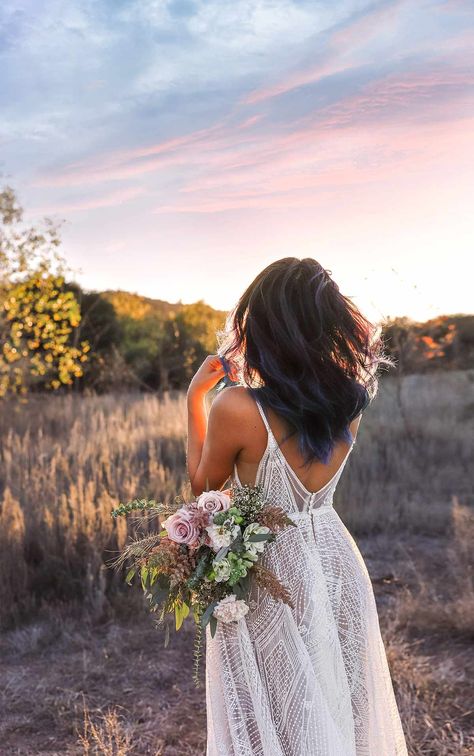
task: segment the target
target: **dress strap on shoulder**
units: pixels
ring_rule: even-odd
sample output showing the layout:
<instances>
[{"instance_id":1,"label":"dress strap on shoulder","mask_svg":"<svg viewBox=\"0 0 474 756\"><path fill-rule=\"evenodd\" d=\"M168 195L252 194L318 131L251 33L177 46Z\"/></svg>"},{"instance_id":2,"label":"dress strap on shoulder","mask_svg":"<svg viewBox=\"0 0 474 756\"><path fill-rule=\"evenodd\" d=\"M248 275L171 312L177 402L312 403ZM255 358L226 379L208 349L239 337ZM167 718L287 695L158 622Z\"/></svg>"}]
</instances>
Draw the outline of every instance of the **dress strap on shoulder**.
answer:
<instances>
[{"instance_id":1,"label":"dress strap on shoulder","mask_svg":"<svg viewBox=\"0 0 474 756\"><path fill-rule=\"evenodd\" d=\"M263 407L258 399L255 399L256 404L263 421L266 428L268 434L271 436L273 435L270 427L264 410Z\"/></svg>"}]
</instances>

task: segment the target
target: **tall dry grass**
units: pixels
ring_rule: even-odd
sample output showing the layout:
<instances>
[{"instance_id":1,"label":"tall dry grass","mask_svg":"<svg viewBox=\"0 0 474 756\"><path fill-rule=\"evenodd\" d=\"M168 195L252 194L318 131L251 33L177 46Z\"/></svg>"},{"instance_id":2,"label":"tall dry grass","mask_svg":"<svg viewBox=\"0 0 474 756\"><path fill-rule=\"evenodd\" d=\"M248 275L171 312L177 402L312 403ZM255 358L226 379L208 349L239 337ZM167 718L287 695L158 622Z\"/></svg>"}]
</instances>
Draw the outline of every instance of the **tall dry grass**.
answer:
<instances>
[{"instance_id":1,"label":"tall dry grass","mask_svg":"<svg viewBox=\"0 0 474 756\"><path fill-rule=\"evenodd\" d=\"M74 395L57 397L33 396L26 405L2 404L0 462L0 601L3 625L11 624L36 610L43 602L59 601L84 603L97 616L107 610L109 598L118 587L119 579L103 565L125 543L126 522L110 518L110 511L120 500L149 495L160 501L173 497L185 487L185 399L182 393L160 399L152 395L132 394L88 397ZM355 447L336 494L336 506L350 530L357 534L399 529L428 533L444 532L450 526L453 495L464 505L473 504L473 489L468 470L474 456L474 403L471 398L474 385L474 370L382 380L378 397L365 413Z\"/></svg>"},{"instance_id":2,"label":"tall dry grass","mask_svg":"<svg viewBox=\"0 0 474 756\"><path fill-rule=\"evenodd\" d=\"M126 541L126 524L123 519L113 520L109 513L119 502L140 495L150 495L159 500L166 500L176 495L185 485L185 403L182 396L169 396L161 400L154 396L137 394L99 397L32 397L26 405L3 404L0 422L1 443L0 452L0 599L2 625L8 625L32 612L47 601L84 602L92 613L99 614L104 610L108 595L117 583L117 575L103 566Z\"/></svg>"},{"instance_id":3,"label":"tall dry grass","mask_svg":"<svg viewBox=\"0 0 474 756\"><path fill-rule=\"evenodd\" d=\"M474 753L474 691L472 685L474 674L474 658L472 654L472 642L474 638L474 553L472 547L474 536L474 511L472 507L462 506L455 497L451 513L451 526L447 538L415 539L411 551L400 549L401 564L398 568L399 574L404 577L405 584L382 614L382 630L392 673L396 686L397 699L408 745L410 756L467 756Z\"/></svg>"},{"instance_id":4,"label":"tall dry grass","mask_svg":"<svg viewBox=\"0 0 474 756\"><path fill-rule=\"evenodd\" d=\"M143 606L140 592L129 592L125 603L121 577L104 566L127 539L126 522L110 518L110 510L119 502L139 495L165 500L187 489L185 473L185 399L180 393L161 400L151 395L131 394L94 397L33 397L26 405L2 404L0 416L0 591L1 625L17 627L0 636L7 670L0 702L9 712L2 738L27 754L31 726L47 742L50 732L74 754L204 753L203 703L197 692L175 684L190 645L180 638L164 657L152 650L144 663L144 648L153 648L156 631L135 615L132 623L113 621L118 606L130 605L132 612ZM376 587L383 633L411 756L467 756L474 753L474 703L470 686L474 668L469 645L474 635L474 578L473 574L474 500L471 466L474 455L474 371L382 379L379 395L364 415L356 445L336 493L335 505L350 530L360 538ZM111 618L96 631L92 618ZM74 605L84 614L77 622Z\"/></svg>"},{"instance_id":5,"label":"tall dry grass","mask_svg":"<svg viewBox=\"0 0 474 756\"><path fill-rule=\"evenodd\" d=\"M472 474L472 462L474 458L474 370L395 377L387 377L381 381L379 393L362 418L355 446L336 493L335 505L350 530L357 534L399 530L429 534L444 533L450 526L453 495L464 505L474 505L474 482Z\"/></svg>"}]
</instances>

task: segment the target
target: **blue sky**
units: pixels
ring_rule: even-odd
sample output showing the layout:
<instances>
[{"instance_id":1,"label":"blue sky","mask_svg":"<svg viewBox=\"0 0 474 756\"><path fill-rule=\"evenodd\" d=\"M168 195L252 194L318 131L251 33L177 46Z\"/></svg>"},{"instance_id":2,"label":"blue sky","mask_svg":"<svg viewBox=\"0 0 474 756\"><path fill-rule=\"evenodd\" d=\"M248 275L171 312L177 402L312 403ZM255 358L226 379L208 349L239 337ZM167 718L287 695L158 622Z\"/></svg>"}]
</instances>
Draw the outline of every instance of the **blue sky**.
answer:
<instances>
[{"instance_id":1,"label":"blue sky","mask_svg":"<svg viewBox=\"0 0 474 756\"><path fill-rule=\"evenodd\" d=\"M82 284L89 288L121 288L172 301L204 299L217 307L229 308L256 273L273 259L289 255L315 257L332 271L342 290L374 317L404 313L421 319L445 312L472 311L472 298L467 270L473 235L472 210L474 91L473 41L474 5L461 1L324 2L148 0L78 0L74 2L5 0L0 8L0 173L17 191L31 221L46 215L66 221L63 228L64 252Z\"/></svg>"}]
</instances>

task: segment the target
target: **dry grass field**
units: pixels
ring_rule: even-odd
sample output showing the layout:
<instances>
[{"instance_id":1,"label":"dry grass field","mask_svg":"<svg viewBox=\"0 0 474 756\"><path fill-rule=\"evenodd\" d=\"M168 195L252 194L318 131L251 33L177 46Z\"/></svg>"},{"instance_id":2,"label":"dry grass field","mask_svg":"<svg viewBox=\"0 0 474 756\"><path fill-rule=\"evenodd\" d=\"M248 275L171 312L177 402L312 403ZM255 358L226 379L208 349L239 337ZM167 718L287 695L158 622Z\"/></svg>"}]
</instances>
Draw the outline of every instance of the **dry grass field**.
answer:
<instances>
[{"instance_id":1,"label":"dry grass field","mask_svg":"<svg viewBox=\"0 0 474 756\"><path fill-rule=\"evenodd\" d=\"M0 462L0 597L2 632L0 636L0 754L26 755L82 754L180 756L205 754L205 687L195 688L191 678L193 620L163 648L163 633L155 628L138 591L123 586L120 576L104 566L127 539L124 521L113 522L109 511L121 500L149 494L160 501L185 490L185 397L138 395L35 397L23 406L2 403ZM358 542L371 573L379 607L381 623L411 756L474 755L474 699L473 692L474 584L472 545L474 534L474 493L470 470L474 456L474 370L382 379L378 397L364 415L355 447L338 488L334 505Z\"/></svg>"}]
</instances>

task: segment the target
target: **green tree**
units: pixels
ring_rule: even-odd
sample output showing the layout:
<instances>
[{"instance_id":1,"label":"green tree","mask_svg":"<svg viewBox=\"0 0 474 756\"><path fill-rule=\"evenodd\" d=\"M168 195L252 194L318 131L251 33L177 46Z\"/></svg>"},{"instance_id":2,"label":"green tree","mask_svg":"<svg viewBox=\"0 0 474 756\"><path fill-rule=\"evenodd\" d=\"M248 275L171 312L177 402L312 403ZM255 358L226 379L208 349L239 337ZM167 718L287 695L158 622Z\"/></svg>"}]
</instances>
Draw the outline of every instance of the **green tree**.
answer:
<instances>
[{"instance_id":1,"label":"green tree","mask_svg":"<svg viewBox=\"0 0 474 756\"><path fill-rule=\"evenodd\" d=\"M81 313L81 320L79 326L74 330L73 341L74 345L86 341L90 346L89 358L83 367L83 375L79 381L79 388L89 388L95 391L103 391L123 386L131 381L123 357L120 352L122 332L114 307L100 292L84 292L77 283L70 283L66 286L74 295L79 304Z\"/></svg>"},{"instance_id":2,"label":"green tree","mask_svg":"<svg viewBox=\"0 0 474 756\"><path fill-rule=\"evenodd\" d=\"M107 296L114 304L121 328L120 351L130 371L129 380L133 384L151 389L167 390L184 388L205 356L216 349L216 330L224 325L225 313L217 311L201 301L189 305L177 304L173 305L163 302L150 300L122 292L108 292Z\"/></svg>"},{"instance_id":3,"label":"green tree","mask_svg":"<svg viewBox=\"0 0 474 756\"><path fill-rule=\"evenodd\" d=\"M182 388L187 385L206 355L216 351L216 331L224 326L225 314L212 308L202 301L188 305L184 305L171 321L166 332L167 337L160 351L160 370L163 377L164 387Z\"/></svg>"},{"instance_id":4,"label":"green tree","mask_svg":"<svg viewBox=\"0 0 474 756\"><path fill-rule=\"evenodd\" d=\"M66 266L59 252L60 238L58 225L48 218L44 218L44 229L23 223L23 212L11 187L5 187L0 195L0 397L10 393L24 393L34 385L54 389L70 384L83 373L83 364L87 359L89 345L85 340L74 345L73 335L81 320L80 307L73 292L67 290L64 277Z\"/></svg>"}]
</instances>

